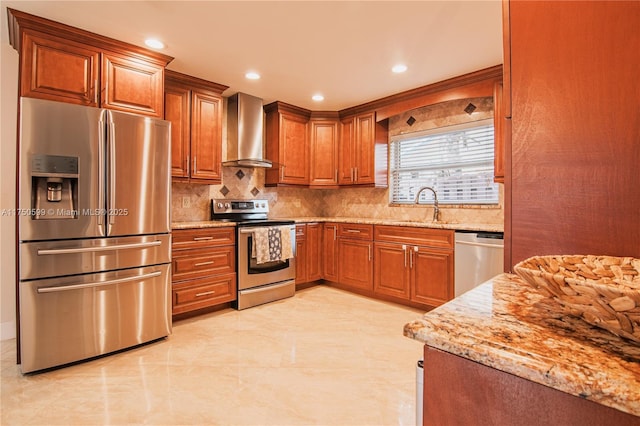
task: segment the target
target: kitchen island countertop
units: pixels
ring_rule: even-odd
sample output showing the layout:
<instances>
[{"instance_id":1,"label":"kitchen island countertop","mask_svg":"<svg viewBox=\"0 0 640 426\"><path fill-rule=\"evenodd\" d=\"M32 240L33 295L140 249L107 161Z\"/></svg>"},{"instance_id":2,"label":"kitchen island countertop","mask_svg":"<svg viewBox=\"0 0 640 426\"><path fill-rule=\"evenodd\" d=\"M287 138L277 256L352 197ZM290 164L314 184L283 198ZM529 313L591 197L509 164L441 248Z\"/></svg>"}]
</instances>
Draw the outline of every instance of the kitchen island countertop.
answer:
<instances>
[{"instance_id":1,"label":"kitchen island countertop","mask_svg":"<svg viewBox=\"0 0 640 426\"><path fill-rule=\"evenodd\" d=\"M640 417L640 346L585 323L580 319L562 315L558 303L540 295L517 276L510 274L501 274L453 300L429 312L404 327L404 335L423 342L429 346L555 389L605 405Z\"/></svg>"}]
</instances>

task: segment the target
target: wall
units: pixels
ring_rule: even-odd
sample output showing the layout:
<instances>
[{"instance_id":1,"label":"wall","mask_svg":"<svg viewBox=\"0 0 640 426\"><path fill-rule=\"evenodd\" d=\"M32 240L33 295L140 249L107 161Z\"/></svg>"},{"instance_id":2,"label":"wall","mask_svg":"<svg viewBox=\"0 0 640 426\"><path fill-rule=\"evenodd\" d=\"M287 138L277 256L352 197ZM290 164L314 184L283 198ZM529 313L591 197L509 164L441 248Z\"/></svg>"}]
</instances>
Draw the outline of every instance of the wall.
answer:
<instances>
[{"instance_id":1,"label":"wall","mask_svg":"<svg viewBox=\"0 0 640 426\"><path fill-rule=\"evenodd\" d=\"M3 15L0 19L1 44L0 59L0 90L2 94L0 102L0 155L0 175L2 179L0 201L0 209L15 209L16 137L18 78L18 53L9 45L6 18L6 9L2 8ZM15 216L10 214L0 214L0 341L15 337L16 318L15 301Z\"/></svg>"},{"instance_id":2,"label":"wall","mask_svg":"<svg viewBox=\"0 0 640 426\"><path fill-rule=\"evenodd\" d=\"M389 190L381 188L346 188L327 190L290 187L270 188L264 187L264 169L223 168L223 185L194 185L173 183L172 221L209 220L211 198L225 198L223 187L227 190L226 198L265 198L270 200L271 217L315 217L320 216L362 218L378 218L415 221L430 220L433 210L430 206L388 206ZM477 98L459 101L453 101L410 111L390 118L389 127L390 136L419 131L493 117L493 98ZM441 220L456 222L502 224L504 220L503 197L502 185L500 185L500 201L498 206L465 206L461 207L441 206ZM477 108L472 115L468 114L463 110L471 101ZM183 197L188 197L191 208L182 208ZM412 126L405 124L410 115L417 120ZM239 175L235 175L239 171L243 172Z\"/></svg>"}]
</instances>

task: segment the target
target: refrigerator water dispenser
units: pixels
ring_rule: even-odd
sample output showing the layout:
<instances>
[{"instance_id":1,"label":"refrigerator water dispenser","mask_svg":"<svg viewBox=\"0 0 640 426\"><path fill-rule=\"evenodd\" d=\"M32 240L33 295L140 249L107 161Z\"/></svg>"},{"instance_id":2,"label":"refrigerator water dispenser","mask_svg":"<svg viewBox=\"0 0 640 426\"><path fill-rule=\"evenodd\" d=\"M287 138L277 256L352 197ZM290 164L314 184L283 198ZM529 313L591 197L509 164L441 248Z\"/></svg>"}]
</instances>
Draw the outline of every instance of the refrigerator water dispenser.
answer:
<instances>
[{"instance_id":1,"label":"refrigerator water dispenser","mask_svg":"<svg viewBox=\"0 0 640 426\"><path fill-rule=\"evenodd\" d=\"M33 219L74 219L78 217L77 200L78 176L78 157L43 155L33 155L32 160L32 199Z\"/></svg>"}]
</instances>

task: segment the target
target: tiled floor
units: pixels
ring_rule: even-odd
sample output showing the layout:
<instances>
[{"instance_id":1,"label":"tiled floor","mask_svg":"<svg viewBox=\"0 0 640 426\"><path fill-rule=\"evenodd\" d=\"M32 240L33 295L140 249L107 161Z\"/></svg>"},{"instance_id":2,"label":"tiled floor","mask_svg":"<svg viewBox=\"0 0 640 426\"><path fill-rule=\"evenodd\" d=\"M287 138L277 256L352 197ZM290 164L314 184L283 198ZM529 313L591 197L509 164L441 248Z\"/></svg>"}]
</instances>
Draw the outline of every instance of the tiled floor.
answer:
<instances>
[{"instance_id":1,"label":"tiled floor","mask_svg":"<svg viewBox=\"0 0 640 426\"><path fill-rule=\"evenodd\" d=\"M2 341L0 425L70 425L119 424L179 425L415 425L415 362L421 357L422 345L401 335L404 324L422 315L421 311L370 299L325 286L317 286L297 292L296 297L241 311L229 309L174 323L173 333L168 339L111 356L40 374L22 376L15 364L15 340Z\"/></svg>"}]
</instances>

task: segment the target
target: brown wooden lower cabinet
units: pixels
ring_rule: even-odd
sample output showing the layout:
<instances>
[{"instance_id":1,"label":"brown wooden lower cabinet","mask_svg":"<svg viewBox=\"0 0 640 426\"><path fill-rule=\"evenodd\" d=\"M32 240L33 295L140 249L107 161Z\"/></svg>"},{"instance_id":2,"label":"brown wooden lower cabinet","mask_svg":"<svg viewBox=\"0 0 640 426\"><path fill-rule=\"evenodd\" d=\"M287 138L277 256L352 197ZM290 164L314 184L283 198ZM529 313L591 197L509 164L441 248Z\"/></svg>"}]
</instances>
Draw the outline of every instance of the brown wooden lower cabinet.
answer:
<instances>
[{"instance_id":1,"label":"brown wooden lower cabinet","mask_svg":"<svg viewBox=\"0 0 640 426\"><path fill-rule=\"evenodd\" d=\"M454 295L453 282L454 260L454 231L448 230L394 226L376 225L374 229L375 255L374 293L380 295L387 296L428 306L438 306L452 299Z\"/></svg>"},{"instance_id":2,"label":"brown wooden lower cabinet","mask_svg":"<svg viewBox=\"0 0 640 426\"><path fill-rule=\"evenodd\" d=\"M296 252L295 256L296 276L295 275L296 284L302 284L307 282L307 252L306 229L306 224L296 224Z\"/></svg>"},{"instance_id":3,"label":"brown wooden lower cabinet","mask_svg":"<svg viewBox=\"0 0 640 426\"><path fill-rule=\"evenodd\" d=\"M423 246L414 246L413 255L413 265L411 277L411 293L410 300L431 306L438 306L447 302L454 298L453 274L454 268L454 257L453 250L447 251L435 249Z\"/></svg>"},{"instance_id":4,"label":"brown wooden lower cabinet","mask_svg":"<svg viewBox=\"0 0 640 426\"><path fill-rule=\"evenodd\" d=\"M236 299L236 273L231 273L201 278L193 280L174 283L172 289L173 307L172 312L174 315L212 306L231 301Z\"/></svg>"},{"instance_id":5,"label":"brown wooden lower cabinet","mask_svg":"<svg viewBox=\"0 0 640 426\"><path fill-rule=\"evenodd\" d=\"M337 224L333 223L324 223L323 228L322 243L323 265L323 280L334 282L338 281L338 253Z\"/></svg>"},{"instance_id":6,"label":"brown wooden lower cabinet","mask_svg":"<svg viewBox=\"0 0 640 426\"><path fill-rule=\"evenodd\" d=\"M176 230L172 231L172 315L182 314L236 300L236 291L237 287L235 257L235 231L233 227L223 227L219 228Z\"/></svg>"},{"instance_id":7,"label":"brown wooden lower cabinet","mask_svg":"<svg viewBox=\"0 0 640 426\"><path fill-rule=\"evenodd\" d=\"M322 232L323 228L321 223L309 223L306 225L307 249L307 281L310 282L322 279L323 266L322 249Z\"/></svg>"},{"instance_id":8,"label":"brown wooden lower cabinet","mask_svg":"<svg viewBox=\"0 0 640 426\"><path fill-rule=\"evenodd\" d=\"M362 290L373 291L373 225L340 223L337 230L338 238L338 282L344 286Z\"/></svg>"},{"instance_id":9,"label":"brown wooden lower cabinet","mask_svg":"<svg viewBox=\"0 0 640 426\"><path fill-rule=\"evenodd\" d=\"M318 223L296 224L296 284L304 284L322 279L322 258L321 254L322 234L322 224Z\"/></svg>"},{"instance_id":10,"label":"brown wooden lower cabinet","mask_svg":"<svg viewBox=\"0 0 640 426\"><path fill-rule=\"evenodd\" d=\"M413 248L404 244L381 242L375 241L374 246L375 259L374 266L374 292L377 294L395 297L405 300L409 300L411 292L411 270L412 266L409 262L410 250Z\"/></svg>"},{"instance_id":11,"label":"brown wooden lower cabinet","mask_svg":"<svg viewBox=\"0 0 640 426\"><path fill-rule=\"evenodd\" d=\"M525 379L425 345L424 356L423 425L552 425L575 426L594 425L639 426L640 418L620 411Z\"/></svg>"}]
</instances>

